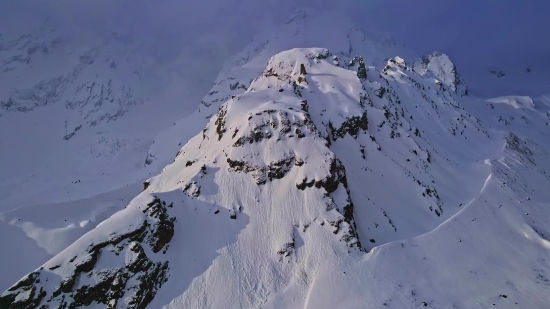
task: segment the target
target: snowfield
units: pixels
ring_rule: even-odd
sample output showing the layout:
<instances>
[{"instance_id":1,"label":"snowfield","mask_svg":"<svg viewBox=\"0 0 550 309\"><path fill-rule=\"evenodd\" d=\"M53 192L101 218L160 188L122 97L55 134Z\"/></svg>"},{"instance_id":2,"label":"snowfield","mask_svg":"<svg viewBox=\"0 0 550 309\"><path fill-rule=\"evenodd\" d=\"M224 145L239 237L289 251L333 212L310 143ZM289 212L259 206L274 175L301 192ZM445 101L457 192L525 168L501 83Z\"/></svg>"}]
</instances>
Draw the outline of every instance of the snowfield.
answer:
<instances>
[{"instance_id":1,"label":"snowfield","mask_svg":"<svg viewBox=\"0 0 550 309\"><path fill-rule=\"evenodd\" d=\"M422 57L386 38L362 32L343 17L338 24L302 10L281 27L259 35L224 68L195 112L158 135L146 154L147 169L161 172L139 183L89 199L77 210L71 202L21 208L0 214L2 248L9 248L1 267L17 263L17 255L40 252L31 263L46 262L20 279L14 278L24 267L1 271L11 277L0 297L0 308L460 308L548 308L550 304L550 111L547 105L523 96L482 100L471 96L466 82L448 55L436 52Z\"/></svg>"}]
</instances>

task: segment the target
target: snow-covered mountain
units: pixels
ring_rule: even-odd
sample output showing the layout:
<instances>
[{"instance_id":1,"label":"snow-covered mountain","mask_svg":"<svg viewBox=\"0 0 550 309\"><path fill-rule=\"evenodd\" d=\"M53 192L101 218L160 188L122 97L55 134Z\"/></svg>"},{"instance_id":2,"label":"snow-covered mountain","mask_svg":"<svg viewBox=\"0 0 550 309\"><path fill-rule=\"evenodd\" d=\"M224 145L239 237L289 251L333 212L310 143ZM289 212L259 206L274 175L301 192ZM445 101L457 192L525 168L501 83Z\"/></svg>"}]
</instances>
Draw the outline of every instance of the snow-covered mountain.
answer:
<instances>
[{"instance_id":1,"label":"snow-covered mountain","mask_svg":"<svg viewBox=\"0 0 550 309\"><path fill-rule=\"evenodd\" d=\"M14 204L31 205L69 201L88 197L122 187L147 176L152 172L145 163L148 149L159 131L169 128L177 120L191 112L200 99L189 87L181 75L182 67L189 62L168 54L179 49L165 42L173 35L167 32L166 37L142 37L131 31L120 30L113 32L83 32L77 35L45 19L35 29L22 32L8 31L0 37L0 144L10 150L0 152L0 161L11 163L1 165L0 188L0 210L5 211L16 208ZM205 92L209 87L207 83L204 88L199 92Z\"/></svg>"},{"instance_id":2,"label":"snow-covered mountain","mask_svg":"<svg viewBox=\"0 0 550 309\"><path fill-rule=\"evenodd\" d=\"M191 115L179 121L171 128L158 134L149 151L148 158L153 166L160 169L173 160L174 155L197 131L202 130L211 116L217 112L220 105L233 96L241 94L247 90L251 82L265 70L265 66L272 56L281 52L295 48L308 48L312 46L322 46L350 58L357 54L362 54L365 62L381 70L388 60L398 54L408 58L415 59L421 57L405 46L399 44L390 37L360 31L348 17L334 12L325 12L309 9L300 10L282 25L257 34L254 40L232 58L222 70L215 81L213 87L201 101L197 110ZM326 21L330 19L339 21L334 23Z\"/></svg>"},{"instance_id":3,"label":"snow-covered mountain","mask_svg":"<svg viewBox=\"0 0 550 309\"><path fill-rule=\"evenodd\" d=\"M143 191L124 208L95 226L40 267L24 277L0 296L0 308L76 308L88 306L106 308L430 308L546 308L550 302L549 229L550 178L549 135L550 112L547 106L519 97L483 101L469 96L467 84L447 54L435 53L421 57L390 40L361 32L343 18L336 23L322 16L301 12L280 28L258 36L223 70L195 113L158 135L146 156L147 167L162 170L160 174L144 181ZM21 212L2 214L3 221L15 224Z\"/></svg>"},{"instance_id":4,"label":"snow-covered mountain","mask_svg":"<svg viewBox=\"0 0 550 309\"><path fill-rule=\"evenodd\" d=\"M187 89L185 79L181 77L181 67L188 63L175 56L170 56L178 42L166 43L169 33L164 37L142 37L129 30L118 29L114 32L80 31L72 32L48 20L34 21L35 25L20 29L1 20L0 33L0 163L0 246L12 248L9 254L3 254L0 262L14 265L1 271L0 289L4 290L17 278L45 262L109 216L120 210L140 191L142 180L158 172L146 164L147 152L157 133L171 126L174 122L190 112L210 86L197 87L198 95Z\"/></svg>"}]
</instances>

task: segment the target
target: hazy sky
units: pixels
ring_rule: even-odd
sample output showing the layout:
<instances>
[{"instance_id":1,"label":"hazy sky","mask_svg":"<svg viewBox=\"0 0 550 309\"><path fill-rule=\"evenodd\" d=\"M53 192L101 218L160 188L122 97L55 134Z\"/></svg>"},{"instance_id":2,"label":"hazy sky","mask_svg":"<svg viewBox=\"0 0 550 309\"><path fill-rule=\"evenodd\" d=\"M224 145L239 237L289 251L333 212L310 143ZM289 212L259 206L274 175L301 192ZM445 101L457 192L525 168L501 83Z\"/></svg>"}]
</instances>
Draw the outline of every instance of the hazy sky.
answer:
<instances>
[{"instance_id":1,"label":"hazy sky","mask_svg":"<svg viewBox=\"0 0 550 309\"><path fill-rule=\"evenodd\" d=\"M196 78L212 79L223 62L243 47L259 29L284 20L299 6L313 6L320 9L345 11L352 15L358 25L363 28L392 34L398 42L406 44L420 53L430 53L435 50L449 54L466 75L466 81L477 81L476 69L494 66L527 67L540 67L542 71L550 71L550 29L550 1L546 0L301 0L135 0L2 0L0 4L0 33L5 36L31 29L46 18L58 28L72 32L78 36L108 32L129 33L147 42L148 38L163 41L168 45L154 43L150 47L157 57L166 61L184 55L200 55L199 61L210 61L209 72ZM518 93L525 92L527 85L518 85ZM550 77L546 73L538 79Z\"/></svg>"},{"instance_id":2,"label":"hazy sky","mask_svg":"<svg viewBox=\"0 0 550 309\"><path fill-rule=\"evenodd\" d=\"M369 15L372 21L370 25L390 32L402 42L421 52L428 52L432 50L444 50L448 53L456 52L457 56L468 58L480 57L489 61L491 57L505 58L509 61L524 61L531 57L542 61L550 52L550 1L542 0L417 0L410 1L400 0L370 0ZM368 18L364 23L369 24ZM358 17L362 13L357 11ZM376 14L370 15L375 10Z\"/></svg>"}]
</instances>

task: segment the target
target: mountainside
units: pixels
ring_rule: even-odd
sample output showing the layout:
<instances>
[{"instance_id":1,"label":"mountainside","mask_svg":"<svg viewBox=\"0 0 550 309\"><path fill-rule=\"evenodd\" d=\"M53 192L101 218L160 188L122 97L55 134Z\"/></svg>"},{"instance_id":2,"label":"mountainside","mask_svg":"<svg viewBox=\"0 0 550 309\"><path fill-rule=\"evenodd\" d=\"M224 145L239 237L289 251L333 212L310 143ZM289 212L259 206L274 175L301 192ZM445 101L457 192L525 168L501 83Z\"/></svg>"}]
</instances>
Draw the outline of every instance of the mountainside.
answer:
<instances>
[{"instance_id":1,"label":"mountainside","mask_svg":"<svg viewBox=\"0 0 550 309\"><path fill-rule=\"evenodd\" d=\"M329 24L302 12L280 29L256 39L234 58L233 66L225 68L195 113L158 136L145 161L153 170L173 159L158 175L145 181L143 191L122 210L111 215L39 268L21 279L0 296L0 308L163 308L490 308L546 308L550 302L549 224L550 182L550 112L548 107L523 98L500 98L486 102L469 96L467 86L449 56L439 53L420 57L393 42L363 34L347 23Z\"/></svg>"},{"instance_id":2,"label":"mountainside","mask_svg":"<svg viewBox=\"0 0 550 309\"><path fill-rule=\"evenodd\" d=\"M159 131L170 127L174 121L188 114L209 86L197 87L198 97L187 90L179 74L182 63L176 56L171 55L177 42L165 43L171 34L167 33L164 37L144 37L126 29L100 33L96 30L68 29L61 27L52 20L36 20L21 28L11 24L3 17L0 28L0 146L0 219L0 246L11 249L0 258L0 264L14 264L1 271L0 290L4 290L24 274L42 264L114 213L122 209L141 190L141 181L159 172L146 164L147 151Z\"/></svg>"},{"instance_id":3,"label":"mountainside","mask_svg":"<svg viewBox=\"0 0 550 309\"><path fill-rule=\"evenodd\" d=\"M167 128L190 111L189 105L180 103L190 92L180 85L182 81L178 75L181 63L162 54L172 52L162 38L144 39L123 30L110 33L82 33L78 35L58 28L46 19L35 29L20 33L15 29L5 29L0 35L0 143L9 146L9 151L3 151L0 155L1 162L11 162L1 167L0 188L0 208L1 212L13 209L18 205L32 205L66 201L89 197L104 192L119 188L149 175L145 161L148 149L157 133ZM164 51L154 50L164 46Z\"/></svg>"},{"instance_id":4,"label":"mountainside","mask_svg":"<svg viewBox=\"0 0 550 309\"><path fill-rule=\"evenodd\" d=\"M349 55L355 49L366 55L365 62L382 67L386 59L396 54L416 57L414 53L386 38L361 33L345 17L332 13L301 11L285 23L262 33L231 60L220 73L211 90L207 92L212 80L202 81L211 69L217 70L215 57L199 42L186 42L179 30L168 30L162 26L162 34L157 36L116 28L115 32L102 33L77 31L78 36L61 31L48 21L37 21L36 30L21 29L21 35L2 36L3 42L14 42L23 37L25 44L50 46L48 42L60 42L56 49L48 48L48 54L34 53L29 63L21 63L2 77L7 91L2 93L7 99L12 91L22 91L37 81L54 78L63 79L78 66L80 73L63 87L55 90L58 100L25 112L11 110L0 117L0 144L10 145L10 150L0 153L3 164L0 168L0 234L11 236L0 238L0 246L12 247L12 243L26 244L16 246L0 259L0 263L18 263L3 273L0 283L0 291L5 289L29 270L36 268L112 214L120 209L139 192L143 180L156 174L172 161L175 155L188 140L204 128L208 120L230 96L243 93L253 79L260 75L272 55L297 46L327 46ZM82 108L68 109L64 106L74 101L72 88L94 81L98 84L110 81L129 87L142 104L130 106L125 114L111 121L104 121L94 127L84 124L80 130L68 140L63 139L65 121L79 125L85 122L81 112L97 100L94 95ZM16 48L10 43L0 54L8 58L15 53L27 58L27 47ZM81 65L80 57L92 49L96 51L92 64ZM116 95L114 102L103 102L100 108L93 107L96 114L107 111L118 103ZM174 124L172 120L180 118L198 105L198 111ZM173 124L171 128L156 136L159 130ZM338 18L337 26L325 22ZM186 48L179 52L177 47L184 42ZM22 83L15 75L25 76ZM217 45L229 40L220 38ZM116 62L116 68L110 67L112 61Z\"/></svg>"}]
</instances>

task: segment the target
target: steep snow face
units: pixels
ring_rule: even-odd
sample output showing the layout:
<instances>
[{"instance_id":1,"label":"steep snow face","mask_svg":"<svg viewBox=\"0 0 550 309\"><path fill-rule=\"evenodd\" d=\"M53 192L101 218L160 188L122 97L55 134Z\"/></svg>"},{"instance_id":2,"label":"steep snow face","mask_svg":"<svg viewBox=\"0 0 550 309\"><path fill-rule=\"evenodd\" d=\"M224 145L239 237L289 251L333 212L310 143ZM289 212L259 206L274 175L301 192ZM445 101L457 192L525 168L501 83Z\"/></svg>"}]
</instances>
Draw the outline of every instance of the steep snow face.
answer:
<instances>
[{"instance_id":1,"label":"steep snow face","mask_svg":"<svg viewBox=\"0 0 550 309\"><path fill-rule=\"evenodd\" d=\"M306 308L395 306L402 309L420 306L460 306L484 308L495 302L512 309L514 301L538 309L548 302L546 281L550 266L542 259L549 249L545 232L550 216L544 207L550 199L544 188L548 185L548 113L503 105L494 106L454 92L441 75L418 74L400 57L390 59L379 70L361 57L319 48L285 50L270 58L266 67L242 89L234 78L222 82L230 91L211 94L218 98L201 106L201 112L212 111L205 127L181 147L173 163L165 167L161 174L146 181L143 192L128 205L6 291L0 299L9 308L51 306L81 307L98 303L113 308L220 308L225 307ZM453 283L458 277L468 284ZM535 291L527 297L521 290Z\"/></svg>"},{"instance_id":2,"label":"steep snow face","mask_svg":"<svg viewBox=\"0 0 550 309\"><path fill-rule=\"evenodd\" d=\"M235 295L230 303L257 306L264 302L268 290L275 290L291 277L292 268L288 264L295 259L298 248L305 245L312 255L326 246L326 242L334 244L334 249L343 252L362 249L356 234L353 216L353 203L350 198L345 168L330 149L328 137L320 132L310 116L307 102L296 95L301 87L291 80L305 77L296 72L297 59L303 64L312 61L317 50L304 51L295 50L275 57L263 76L252 83L251 90L230 100L212 118L203 132L192 139L182 148L174 163L166 168L161 175L148 181L145 191L126 208L101 224L93 232L89 233L49 262L47 266L31 275L10 291L29 290L25 296L8 293L2 300L15 306L23 304L34 306L42 304L78 306L89 305L92 301L115 307L142 308L150 303L169 277L175 285L159 292L172 294L177 284L190 285L191 276L185 273L171 272L168 276L168 269L204 269L203 260L197 261L198 255L185 253L189 248L187 239L206 250L206 257L211 246L201 244L204 240L192 229L187 233L173 234L178 225L185 229L199 213L205 220L220 217L219 229L201 228L203 237L217 238L215 230L229 236L247 226L237 237L234 249L243 253L215 263L209 272L218 280L224 280L228 287L243 284L237 275L251 260L264 259L268 264L261 277L271 277L264 294ZM358 100L349 100L335 106L343 111L358 104ZM303 241L299 233L315 229L311 241ZM195 302L195 298L184 295L173 300L177 302ZM354 72L339 69L348 73L348 79L357 79ZM319 69L310 69L310 75L330 64L321 64ZM105 295L100 299L89 297L98 293ZM245 272L254 272L258 269L246 267ZM219 298L214 306L224 306ZM110 285L116 280L116 292ZM218 240L211 244L218 247Z\"/></svg>"}]
</instances>

